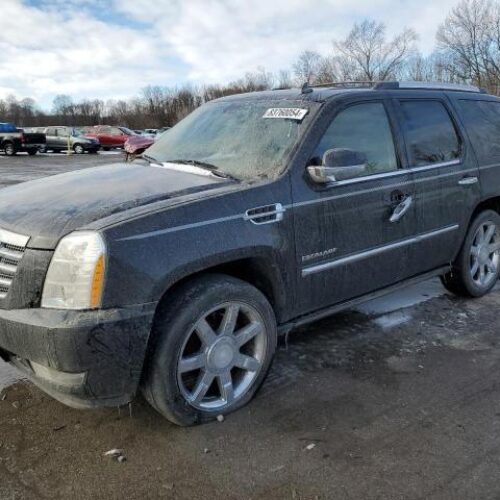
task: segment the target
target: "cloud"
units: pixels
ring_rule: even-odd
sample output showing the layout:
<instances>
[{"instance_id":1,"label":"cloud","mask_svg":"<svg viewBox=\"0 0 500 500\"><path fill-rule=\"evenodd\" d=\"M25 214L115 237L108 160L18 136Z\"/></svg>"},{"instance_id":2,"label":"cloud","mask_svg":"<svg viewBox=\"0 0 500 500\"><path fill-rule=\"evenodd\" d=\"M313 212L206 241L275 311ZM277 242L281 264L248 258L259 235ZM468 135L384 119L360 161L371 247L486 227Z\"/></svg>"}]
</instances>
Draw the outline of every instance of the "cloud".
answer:
<instances>
[{"instance_id":1,"label":"cloud","mask_svg":"<svg viewBox=\"0 0 500 500\"><path fill-rule=\"evenodd\" d=\"M404 27L413 27L420 35L420 47L429 53L434 45L435 31L456 0L377 0L224 0L3 0L0 22L0 97L12 92L19 96L30 95L47 107L56 93L66 93L78 98L86 97L115 98L133 96L146 84L173 85L188 82L228 82L260 67L273 71L290 68L299 53L307 48L325 54L331 50L332 39L344 37L354 22L366 18L373 18L386 23L390 34L398 33Z\"/></svg>"}]
</instances>

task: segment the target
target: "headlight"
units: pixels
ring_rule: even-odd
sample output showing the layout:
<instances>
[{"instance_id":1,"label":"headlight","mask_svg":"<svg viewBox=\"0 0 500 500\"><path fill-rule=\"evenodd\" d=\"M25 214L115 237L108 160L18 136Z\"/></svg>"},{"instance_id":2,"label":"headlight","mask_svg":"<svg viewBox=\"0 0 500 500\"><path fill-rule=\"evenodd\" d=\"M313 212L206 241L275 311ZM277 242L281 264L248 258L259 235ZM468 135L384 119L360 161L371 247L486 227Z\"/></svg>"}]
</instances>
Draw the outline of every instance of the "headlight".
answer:
<instances>
[{"instance_id":1,"label":"headlight","mask_svg":"<svg viewBox=\"0 0 500 500\"><path fill-rule=\"evenodd\" d=\"M62 239L59 243L52 258L45 281L42 299L42 307L49 308L82 310L83 309L97 309L101 304L104 280L106 250L104 241L98 233L90 231L73 232Z\"/></svg>"}]
</instances>

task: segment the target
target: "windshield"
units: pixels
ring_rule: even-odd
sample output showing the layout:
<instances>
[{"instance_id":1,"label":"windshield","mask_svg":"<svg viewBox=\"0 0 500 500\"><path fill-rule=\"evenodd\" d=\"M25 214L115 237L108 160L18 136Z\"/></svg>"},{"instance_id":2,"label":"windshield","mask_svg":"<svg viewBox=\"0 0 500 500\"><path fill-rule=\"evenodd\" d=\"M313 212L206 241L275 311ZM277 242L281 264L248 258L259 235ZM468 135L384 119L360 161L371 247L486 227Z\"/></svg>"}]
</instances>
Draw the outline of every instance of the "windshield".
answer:
<instances>
[{"instance_id":1,"label":"windshield","mask_svg":"<svg viewBox=\"0 0 500 500\"><path fill-rule=\"evenodd\" d=\"M294 101L250 101L225 101L207 104L199 108L162 136L158 140L147 152L148 157L160 162L193 161L211 165L218 170L238 179L250 179L260 177L274 177L284 169L286 157L301 135L312 114L317 109L318 103ZM284 113L276 112L276 108L283 109Z\"/></svg>"},{"instance_id":2,"label":"windshield","mask_svg":"<svg viewBox=\"0 0 500 500\"><path fill-rule=\"evenodd\" d=\"M138 135L137 133L125 127L119 127L120 130L127 135Z\"/></svg>"}]
</instances>

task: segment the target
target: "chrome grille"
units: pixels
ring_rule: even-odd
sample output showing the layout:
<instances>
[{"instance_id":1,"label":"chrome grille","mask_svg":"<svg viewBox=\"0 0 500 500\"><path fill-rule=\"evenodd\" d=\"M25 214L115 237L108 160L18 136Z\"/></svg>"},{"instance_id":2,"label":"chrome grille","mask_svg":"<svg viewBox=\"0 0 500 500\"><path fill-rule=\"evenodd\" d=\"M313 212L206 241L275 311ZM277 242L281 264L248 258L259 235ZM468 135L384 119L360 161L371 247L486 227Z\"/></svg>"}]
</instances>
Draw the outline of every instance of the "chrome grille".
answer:
<instances>
[{"instance_id":1,"label":"chrome grille","mask_svg":"<svg viewBox=\"0 0 500 500\"><path fill-rule=\"evenodd\" d=\"M20 235L0 228L0 299L6 298L17 272L18 266L24 254L29 238L28 236Z\"/></svg>"}]
</instances>

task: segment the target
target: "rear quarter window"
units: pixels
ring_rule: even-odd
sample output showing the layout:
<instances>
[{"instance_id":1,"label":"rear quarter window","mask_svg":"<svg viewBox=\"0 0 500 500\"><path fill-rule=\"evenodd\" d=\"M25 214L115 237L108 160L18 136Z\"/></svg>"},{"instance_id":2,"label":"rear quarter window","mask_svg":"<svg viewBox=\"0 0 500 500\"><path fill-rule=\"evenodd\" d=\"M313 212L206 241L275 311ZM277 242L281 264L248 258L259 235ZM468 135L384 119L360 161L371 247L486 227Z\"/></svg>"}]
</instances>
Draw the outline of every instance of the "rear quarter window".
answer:
<instances>
[{"instance_id":1,"label":"rear quarter window","mask_svg":"<svg viewBox=\"0 0 500 500\"><path fill-rule=\"evenodd\" d=\"M488 164L500 159L500 102L473 100L459 100L459 107L465 123L466 128L478 160L480 165Z\"/></svg>"}]
</instances>

